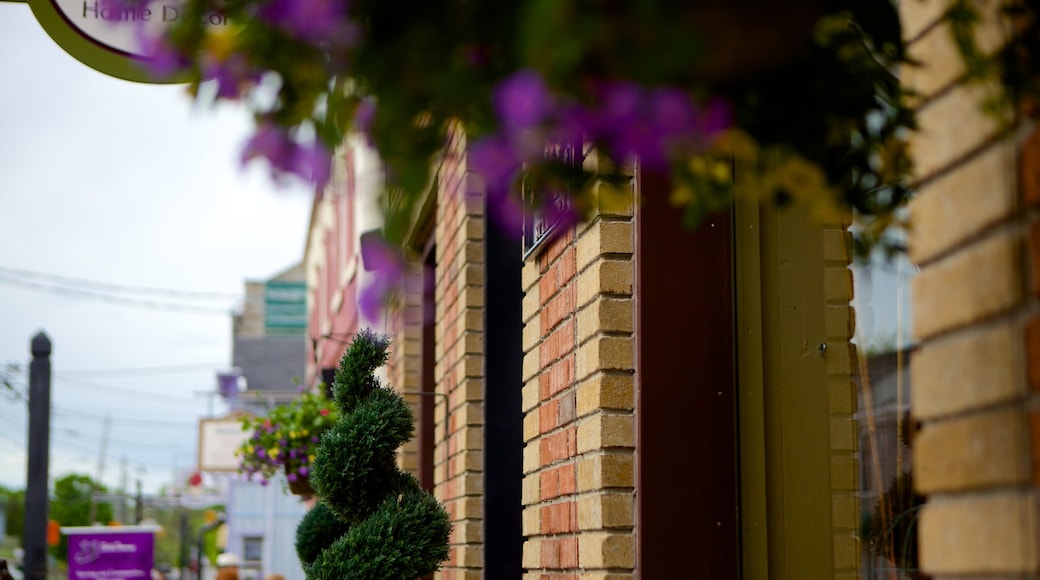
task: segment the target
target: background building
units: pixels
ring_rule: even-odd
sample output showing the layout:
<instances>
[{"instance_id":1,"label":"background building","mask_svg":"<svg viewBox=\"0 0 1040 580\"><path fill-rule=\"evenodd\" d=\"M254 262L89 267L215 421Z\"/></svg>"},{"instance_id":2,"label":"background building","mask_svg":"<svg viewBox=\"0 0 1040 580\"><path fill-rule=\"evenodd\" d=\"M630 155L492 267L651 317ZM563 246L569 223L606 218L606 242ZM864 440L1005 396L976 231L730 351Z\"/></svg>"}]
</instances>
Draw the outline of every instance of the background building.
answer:
<instances>
[{"instance_id":1,"label":"background building","mask_svg":"<svg viewBox=\"0 0 1040 580\"><path fill-rule=\"evenodd\" d=\"M238 375L236 387L222 390L232 412L244 411L261 416L276 405L289 402L299 394L305 371L306 333L306 286L302 264L298 264L267 280L246 282L246 297L241 310L233 319L233 346L232 361ZM239 556L241 578L261 578L270 573L282 574L289 580L302 580L304 575L295 551L295 529L308 508L298 497L287 493L283 475L265 485L231 476L228 485L227 514L228 528L226 550Z\"/></svg>"}]
</instances>

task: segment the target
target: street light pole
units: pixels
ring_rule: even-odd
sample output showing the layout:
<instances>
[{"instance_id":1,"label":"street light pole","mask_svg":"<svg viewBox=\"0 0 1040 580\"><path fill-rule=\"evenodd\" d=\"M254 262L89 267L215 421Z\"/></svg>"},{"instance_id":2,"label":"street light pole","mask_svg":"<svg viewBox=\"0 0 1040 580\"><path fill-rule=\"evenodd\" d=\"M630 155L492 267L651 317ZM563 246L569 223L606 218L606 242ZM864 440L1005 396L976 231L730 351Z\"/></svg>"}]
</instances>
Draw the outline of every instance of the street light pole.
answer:
<instances>
[{"instance_id":1,"label":"street light pole","mask_svg":"<svg viewBox=\"0 0 1040 580\"><path fill-rule=\"evenodd\" d=\"M49 338L42 330L31 341L32 362L30 366L27 481L26 488L24 533L23 541L25 553L24 572L26 580L47 580L47 534L49 511L48 484L51 366L50 356L53 348Z\"/></svg>"}]
</instances>

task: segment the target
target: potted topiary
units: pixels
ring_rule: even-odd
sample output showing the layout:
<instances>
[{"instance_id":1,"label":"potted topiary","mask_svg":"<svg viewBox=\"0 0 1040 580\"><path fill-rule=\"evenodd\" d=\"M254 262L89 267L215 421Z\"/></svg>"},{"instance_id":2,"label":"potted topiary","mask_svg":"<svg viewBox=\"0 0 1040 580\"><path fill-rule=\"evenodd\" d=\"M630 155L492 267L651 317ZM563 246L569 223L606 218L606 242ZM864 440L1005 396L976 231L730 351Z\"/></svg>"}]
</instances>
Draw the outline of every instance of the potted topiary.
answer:
<instances>
[{"instance_id":1,"label":"potted topiary","mask_svg":"<svg viewBox=\"0 0 1040 580\"><path fill-rule=\"evenodd\" d=\"M447 512L437 500L421 488L415 477L400 470L396 462L396 450L413 436L415 421L413 413L400 394L380 383L373 373L387 361L388 338L363 329L352 341L336 372L333 388L334 400L341 413L341 419L321 437L310 477L321 501L301 523L297 531L297 548L310 580L381 580L418 578L435 572L448 556L448 542L451 526Z\"/></svg>"},{"instance_id":2,"label":"potted topiary","mask_svg":"<svg viewBox=\"0 0 1040 580\"><path fill-rule=\"evenodd\" d=\"M311 467L321 434L333 425L339 418L339 411L323 394L323 388L316 393L306 392L290 403L277 406L264 417L242 417L242 429L253 433L238 449L235 454L241 459L239 471L250 478L258 477L264 486L278 472L284 472L290 491L306 498L315 494L309 482Z\"/></svg>"}]
</instances>

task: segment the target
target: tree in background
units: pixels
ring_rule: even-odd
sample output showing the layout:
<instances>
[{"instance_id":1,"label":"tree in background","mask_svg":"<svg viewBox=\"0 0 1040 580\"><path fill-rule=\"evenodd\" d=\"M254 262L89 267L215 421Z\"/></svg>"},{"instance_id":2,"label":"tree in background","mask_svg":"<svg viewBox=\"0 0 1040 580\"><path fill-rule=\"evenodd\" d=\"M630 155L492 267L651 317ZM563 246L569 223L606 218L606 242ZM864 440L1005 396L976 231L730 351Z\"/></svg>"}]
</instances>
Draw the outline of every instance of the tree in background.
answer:
<instances>
[{"instance_id":1,"label":"tree in background","mask_svg":"<svg viewBox=\"0 0 1040 580\"><path fill-rule=\"evenodd\" d=\"M16 545L21 545L21 539L24 532L25 510L25 491L11 489L0 486L0 510L6 510L6 525L3 531L6 536L16 539Z\"/></svg>"},{"instance_id":2,"label":"tree in background","mask_svg":"<svg viewBox=\"0 0 1040 580\"><path fill-rule=\"evenodd\" d=\"M78 474L69 474L55 481L53 495L50 505L50 519L57 521L62 526L82 526L91 525L90 514L91 495L94 491L103 492L108 491L105 486L86 475ZM62 562L67 561L67 552L68 540L64 533L60 538L58 545L50 548L52 555ZM97 504L94 521L109 522L113 520L113 511L111 506L107 504Z\"/></svg>"},{"instance_id":3,"label":"tree in background","mask_svg":"<svg viewBox=\"0 0 1040 580\"><path fill-rule=\"evenodd\" d=\"M345 532L333 541L326 537L320 540L329 546L317 554L305 569L310 580L368 580L411 579L433 573L448 556L448 540L451 529L447 512L430 494L422 490L415 477L400 470L396 462L396 450L413 436L415 420L411 410L400 394L381 384L373 372L387 362L389 339L366 329L358 333L350 345L336 372L333 393L343 417L321 437L311 477L318 496L331 513L345 525ZM320 513L304 521L297 533L306 536L321 526ZM335 533L333 526L321 527ZM311 559L310 553L300 559Z\"/></svg>"}]
</instances>

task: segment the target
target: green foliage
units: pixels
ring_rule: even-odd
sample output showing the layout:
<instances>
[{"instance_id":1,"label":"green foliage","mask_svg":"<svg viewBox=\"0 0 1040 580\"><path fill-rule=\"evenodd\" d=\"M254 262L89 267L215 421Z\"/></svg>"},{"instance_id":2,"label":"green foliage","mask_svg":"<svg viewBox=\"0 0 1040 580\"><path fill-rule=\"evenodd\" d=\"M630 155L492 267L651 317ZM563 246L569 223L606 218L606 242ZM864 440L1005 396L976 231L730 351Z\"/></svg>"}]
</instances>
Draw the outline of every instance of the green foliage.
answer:
<instances>
[{"instance_id":1,"label":"green foliage","mask_svg":"<svg viewBox=\"0 0 1040 580\"><path fill-rule=\"evenodd\" d=\"M3 532L7 536L19 539L19 545L24 532L25 512L25 490L18 490L10 489L0 486L0 510L6 510L6 528Z\"/></svg>"},{"instance_id":2,"label":"green foliage","mask_svg":"<svg viewBox=\"0 0 1040 580\"><path fill-rule=\"evenodd\" d=\"M855 0L778 2L755 0L743 3L642 0L611 2L568 0L429 1L401 7L373 0L340 3L356 32L314 43L267 19L256 17L257 3L247 1L187 0L186 14L170 37L179 51L191 60L193 88L198 96L207 69L217 64L230 71L233 54L253 76L237 79L229 95L253 108L258 124L276 124L296 138L312 134L329 147L337 146L349 131L362 129L388 167L384 233L391 242L401 243L418 201L432 182L429 173L453 123L460 123L472 142L501 128L492 100L496 87L519 71L536 70L560 102L596 107L603 82L630 81L649 88L673 87L697 102L720 100L730 104L734 128L764 153L740 162L753 187L722 187L723 180L706 181L681 158L671 159L667 170L690 223L727 204L745 188L757 199L818 205L823 217L853 207L868 220L860 230L870 246L895 220L892 209L906 203L911 163L905 140L915 120L893 71L906 60L896 1ZM774 178L778 158L797 169L810 162L823 172L804 189ZM222 11L231 23L226 30L207 30L201 16L210 9ZM588 174L574 191L574 208L591 208ZM543 186L559 183L551 160L527 175L548 175ZM274 98L253 98L252 85L277 88ZM378 104L370 123L358 120L365 102ZM705 153L732 159L735 152L722 148Z\"/></svg>"},{"instance_id":3,"label":"green foliage","mask_svg":"<svg viewBox=\"0 0 1040 580\"><path fill-rule=\"evenodd\" d=\"M1003 0L999 6L1010 25L1005 29L1009 34L1006 42L993 54L987 53L977 42L977 29L983 22L982 9L991 10L992 6L984 6L970 0L955 0L947 10L946 19L950 26L954 43L961 55L965 70L964 79L984 87L986 94L982 107L998 119L1005 130L1010 130L1016 112L1034 118L1040 115L1040 0Z\"/></svg>"},{"instance_id":4,"label":"green foliage","mask_svg":"<svg viewBox=\"0 0 1040 580\"><path fill-rule=\"evenodd\" d=\"M214 504L203 509L189 510L181 508L171 508L145 507L145 519L154 520L163 530L155 536L155 564L168 564L172 567L179 568L181 564L181 553L182 543L180 526L182 517L186 518L188 536L185 547L196 545L197 532L205 522L208 511L223 512L226 508L221 504ZM217 544L219 526L207 532L203 538L203 551L210 561L214 561L219 551Z\"/></svg>"},{"instance_id":5,"label":"green foliage","mask_svg":"<svg viewBox=\"0 0 1040 580\"><path fill-rule=\"evenodd\" d=\"M378 380L373 374L375 370L386 364L388 357L389 338L378 336L368 328L358 333L359 339L352 342L348 351L341 361L334 376L333 392L334 400L344 414L353 412L359 401L379 387Z\"/></svg>"},{"instance_id":6,"label":"green foliage","mask_svg":"<svg viewBox=\"0 0 1040 580\"><path fill-rule=\"evenodd\" d=\"M440 562L447 559L450 528L443 507L430 495L420 490L413 477L406 490L398 495L392 495L381 503L370 517L354 526L322 553L308 569L308 577L312 580L335 580L344 579L363 580L394 579L407 580L421 577L436 571Z\"/></svg>"},{"instance_id":7,"label":"green foliage","mask_svg":"<svg viewBox=\"0 0 1040 580\"><path fill-rule=\"evenodd\" d=\"M341 420L321 438L311 480L322 502L301 523L297 531L297 549L302 562L313 562L305 568L310 580L351 578L370 580L411 579L435 572L448 556L448 539L451 528L447 512L432 496L422 490L414 477L401 471L395 461L397 448L413 436L415 418L400 394L380 385L373 372L387 360L388 339L365 329L355 337L340 364L334 387L336 403L344 410ZM340 525L331 525L329 517L338 518Z\"/></svg>"},{"instance_id":8,"label":"green foliage","mask_svg":"<svg viewBox=\"0 0 1040 580\"><path fill-rule=\"evenodd\" d=\"M363 404L359 404L324 436L319 446L311 481L317 493L335 513L347 521L356 522L366 518L388 492L400 489L399 471L396 464L396 450L413 435L414 418L410 409L399 394L388 389L377 388L368 394Z\"/></svg>"},{"instance_id":9,"label":"green foliage","mask_svg":"<svg viewBox=\"0 0 1040 580\"><path fill-rule=\"evenodd\" d=\"M54 485L54 492L50 507L50 519L56 520L61 526L84 526L94 524L90 519L90 499L93 492L106 492L107 488L86 475L78 474L71 474L58 479ZM113 511L111 505L104 503L97 503L95 510L95 522L106 523L113 521ZM64 563L67 559L67 549L68 543L67 536L63 534L60 539L59 545L51 548L51 553L60 561Z\"/></svg>"},{"instance_id":10,"label":"green foliage","mask_svg":"<svg viewBox=\"0 0 1040 580\"><path fill-rule=\"evenodd\" d=\"M318 501L315 505L303 518L297 528L295 543L297 554L305 569L316 560L321 553L349 530L350 526L338 517L322 502Z\"/></svg>"}]
</instances>

